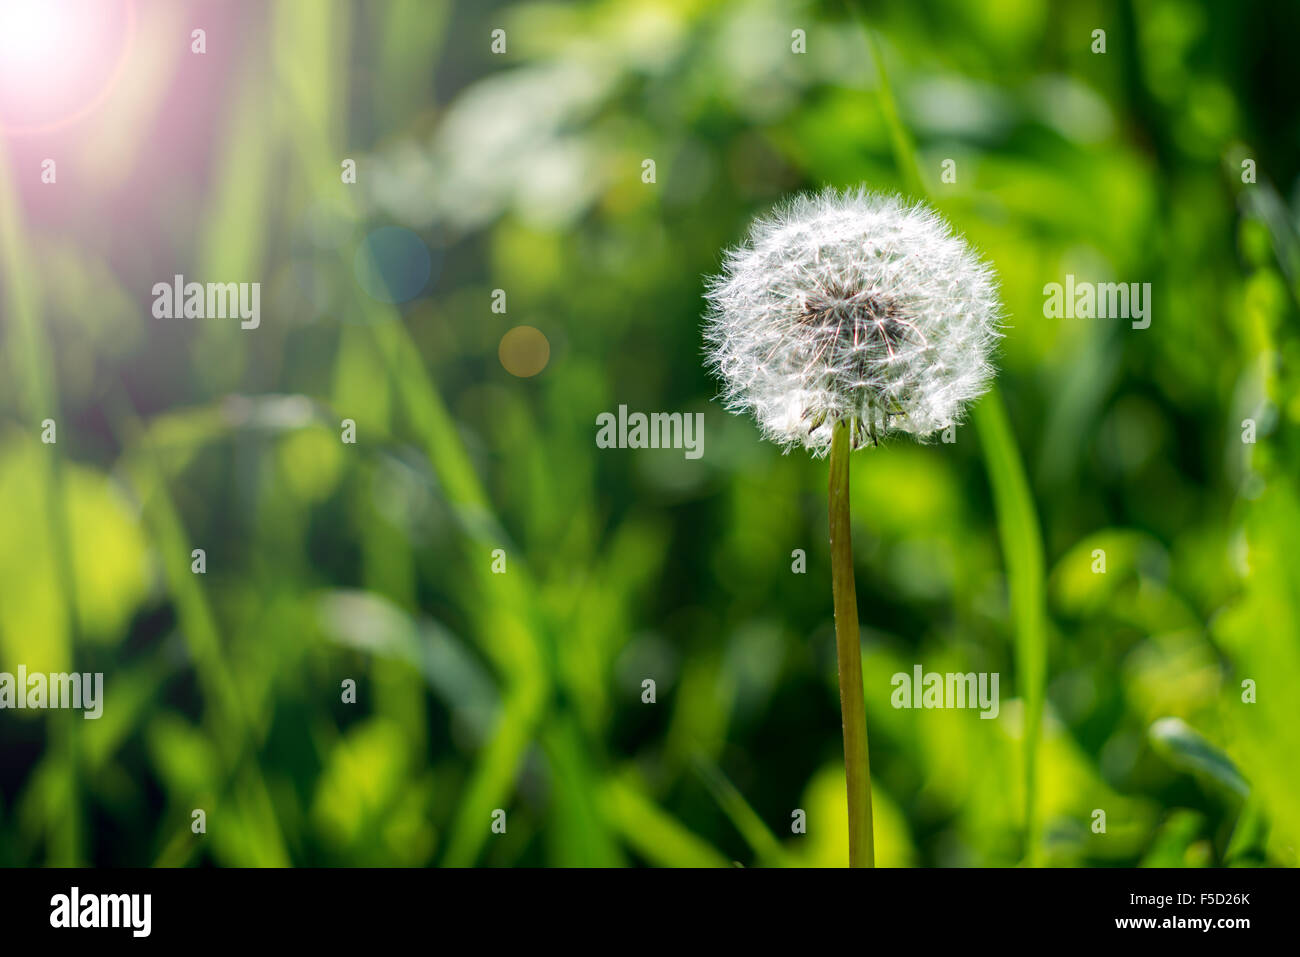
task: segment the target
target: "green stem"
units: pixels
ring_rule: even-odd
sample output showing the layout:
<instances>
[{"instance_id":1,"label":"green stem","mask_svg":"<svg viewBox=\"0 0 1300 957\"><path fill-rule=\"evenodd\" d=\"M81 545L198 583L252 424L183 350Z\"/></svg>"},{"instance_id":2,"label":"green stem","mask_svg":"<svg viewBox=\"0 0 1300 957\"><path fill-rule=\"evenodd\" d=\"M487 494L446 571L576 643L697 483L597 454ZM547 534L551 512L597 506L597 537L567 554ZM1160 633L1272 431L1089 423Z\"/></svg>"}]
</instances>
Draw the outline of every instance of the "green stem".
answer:
<instances>
[{"instance_id":1,"label":"green stem","mask_svg":"<svg viewBox=\"0 0 1300 957\"><path fill-rule=\"evenodd\" d=\"M833 597L847 787L850 867L874 867L874 857L869 765L860 640L854 578L850 520L849 457L851 424L841 420L834 425L830 456L829 499L829 519Z\"/></svg>"}]
</instances>

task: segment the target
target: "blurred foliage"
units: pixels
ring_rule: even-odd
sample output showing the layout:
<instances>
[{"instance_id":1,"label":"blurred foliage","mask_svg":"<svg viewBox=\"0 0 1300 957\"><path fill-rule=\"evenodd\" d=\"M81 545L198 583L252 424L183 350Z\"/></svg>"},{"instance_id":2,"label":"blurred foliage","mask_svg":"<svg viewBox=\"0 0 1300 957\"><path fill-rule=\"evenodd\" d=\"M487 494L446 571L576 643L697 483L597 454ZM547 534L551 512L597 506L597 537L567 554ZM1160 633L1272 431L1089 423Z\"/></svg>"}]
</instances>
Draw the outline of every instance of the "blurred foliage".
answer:
<instances>
[{"instance_id":1,"label":"blurred foliage","mask_svg":"<svg viewBox=\"0 0 1300 957\"><path fill-rule=\"evenodd\" d=\"M825 463L780 453L714 403L698 330L703 281L753 216L792 191L829 183L917 191L897 162L878 83L888 75L900 123L914 143L921 189L997 266L1009 315L999 387L1028 484L997 492L973 427L951 444L896 445L854 456L852 482L879 861L887 865L1013 865L1025 861L1024 701L1004 551L1033 528L1000 537L995 497L1037 512L1046 581L1047 686L1038 773L1039 861L1054 865L1296 864L1300 832L1300 572L1286 550L1300 535L1300 127L1290 53L1263 38L1298 35L1300 8L1288 2L898 0L861 5L886 70L845 5L755 0L607 0L589 3L324 2L140 4L140 37L120 88L90 120L46 137L0 138L0 501L0 671L104 671L105 713L0 712L0 864L842 865L847 842L825 514ZM262 325L152 318L149 289L179 272L189 279L262 282ZM358 282L367 233L390 224L415 231L431 252L423 294L399 305L371 298ZM928 671L999 672L1002 713L892 709L889 676L919 663ZM618 408L705 413L704 455L596 448L595 418ZM1152 283L1152 322L1043 318L1044 284L1078 279ZM523 323L545 333L551 360L536 378L514 379L497 358L502 334ZM199 17L210 31L205 57L167 49ZM27 185L55 148L61 158L58 190ZM58 445L39 443L44 418L58 419ZM357 445L338 442L341 419L357 422ZM357 161L357 185L339 181L343 158ZM192 809L207 811L207 834L190 832ZM208 572L191 574L191 549L202 547Z\"/></svg>"}]
</instances>

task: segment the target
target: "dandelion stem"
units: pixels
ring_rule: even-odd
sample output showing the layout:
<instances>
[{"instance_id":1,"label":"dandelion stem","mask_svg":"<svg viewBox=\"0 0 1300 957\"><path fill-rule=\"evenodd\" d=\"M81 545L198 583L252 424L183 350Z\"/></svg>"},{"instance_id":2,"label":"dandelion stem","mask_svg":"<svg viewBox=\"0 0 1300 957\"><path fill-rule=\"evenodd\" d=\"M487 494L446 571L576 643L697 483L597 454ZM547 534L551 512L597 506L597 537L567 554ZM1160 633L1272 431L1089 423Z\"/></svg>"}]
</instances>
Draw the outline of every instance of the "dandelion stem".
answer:
<instances>
[{"instance_id":1,"label":"dandelion stem","mask_svg":"<svg viewBox=\"0 0 1300 957\"><path fill-rule=\"evenodd\" d=\"M874 867L874 858L869 765L860 640L854 578L850 521L849 471L850 435L854 424L840 420L833 427L829 473L829 519L833 597L847 788L850 867Z\"/></svg>"}]
</instances>

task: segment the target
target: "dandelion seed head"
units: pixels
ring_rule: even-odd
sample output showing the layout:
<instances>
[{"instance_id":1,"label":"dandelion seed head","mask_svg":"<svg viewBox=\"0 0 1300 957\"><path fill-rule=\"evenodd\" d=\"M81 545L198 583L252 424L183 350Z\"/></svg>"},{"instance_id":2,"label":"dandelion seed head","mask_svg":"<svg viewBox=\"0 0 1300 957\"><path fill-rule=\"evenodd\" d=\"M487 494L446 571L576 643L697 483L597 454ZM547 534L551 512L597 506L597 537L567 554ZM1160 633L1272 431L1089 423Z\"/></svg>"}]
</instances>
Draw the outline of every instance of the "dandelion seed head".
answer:
<instances>
[{"instance_id":1,"label":"dandelion seed head","mask_svg":"<svg viewBox=\"0 0 1300 957\"><path fill-rule=\"evenodd\" d=\"M801 446L821 455L829 449L833 425L839 421L855 421L854 446L876 442L894 433L906 433L923 440L960 421L966 404L986 391L994 371L990 357L1000 335L1001 311L994 273L936 212L925 206L860 188L799 195L753 223L747 241L725 253L722 272L708 283L706 324L707 362L722 382L722 397L729 410L753 414L764 436L788 449Z\"/></svg>"}]
</instances>

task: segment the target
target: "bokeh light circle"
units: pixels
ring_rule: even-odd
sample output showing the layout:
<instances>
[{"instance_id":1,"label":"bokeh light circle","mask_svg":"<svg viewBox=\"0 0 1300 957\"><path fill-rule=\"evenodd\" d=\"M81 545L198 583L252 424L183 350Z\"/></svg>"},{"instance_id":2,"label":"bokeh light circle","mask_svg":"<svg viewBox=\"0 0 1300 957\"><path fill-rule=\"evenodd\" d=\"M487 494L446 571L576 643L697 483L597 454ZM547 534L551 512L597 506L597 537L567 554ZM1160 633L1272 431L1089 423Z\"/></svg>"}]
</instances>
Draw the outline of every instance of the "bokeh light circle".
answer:
<instances>
[{"instance_id":1,"label":"bokeh light circle","mask_svg":"<svg viewBox=\"0 0 1300 957\"><path fill-rule=\"evenodd\" d=\"M501 364L509 373L517 377L524 378L536 375L542 371L548 363L550 355L550 345L545 335L533 326L522 325L511 329L501 339L498 352Z\"/></svg>"},{"instance_id":2,"label":"bokeh light circle","mask_svg":"<svg viewBox=\"0 0 1300 957\"><path fill-rule=\"evenodd\" d=\"M366 293L378 301L395 304L410 301L421 294L434 275L434 258L424 241L414 232L403 227L385 226L370 232L360 244L354 258L354 272L357 282Z\"/></svg>"}]
</instances>

